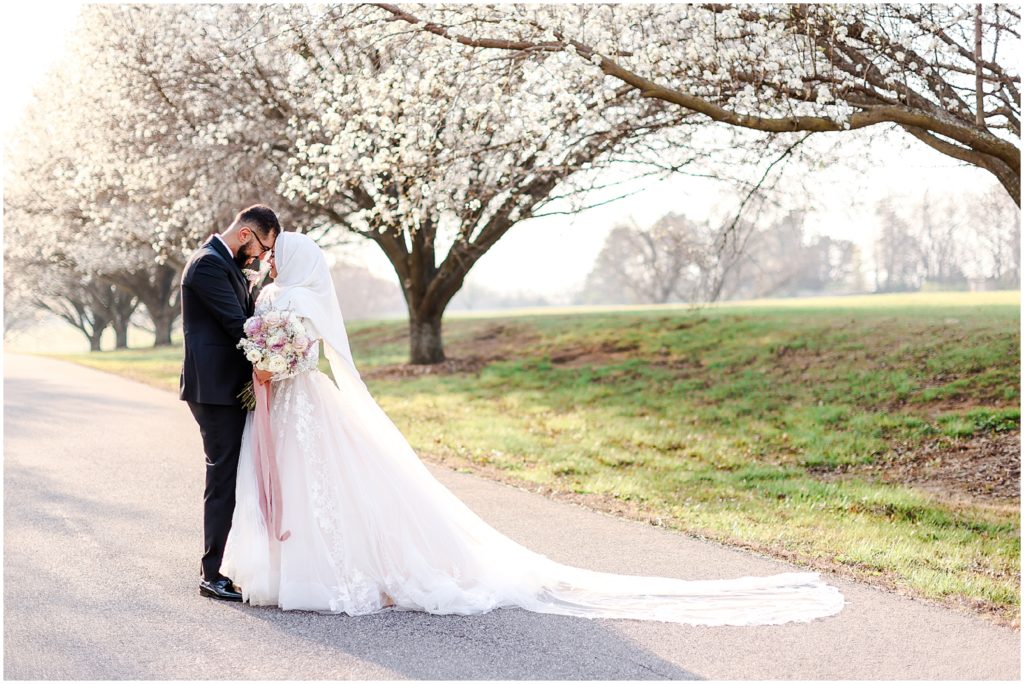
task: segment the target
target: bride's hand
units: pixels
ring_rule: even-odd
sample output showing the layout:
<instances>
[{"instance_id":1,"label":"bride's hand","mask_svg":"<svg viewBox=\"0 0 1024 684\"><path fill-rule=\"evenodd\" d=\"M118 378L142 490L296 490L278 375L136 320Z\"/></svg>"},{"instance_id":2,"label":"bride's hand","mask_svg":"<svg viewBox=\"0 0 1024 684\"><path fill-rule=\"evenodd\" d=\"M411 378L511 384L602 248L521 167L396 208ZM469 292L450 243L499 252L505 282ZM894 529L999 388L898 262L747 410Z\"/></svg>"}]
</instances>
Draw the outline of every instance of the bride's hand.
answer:
<instances>
[{"instance_id":1,"label":"bride's hand","mask_svg":"<svg viewBox=\"0 0 1024 684\"><path fill-rule=\"evenodd\" d=\"M258 381L262 384L268 382L273 375L271 372L259 369L255 369L255 374Z\"/></svg>"}]
</instances>

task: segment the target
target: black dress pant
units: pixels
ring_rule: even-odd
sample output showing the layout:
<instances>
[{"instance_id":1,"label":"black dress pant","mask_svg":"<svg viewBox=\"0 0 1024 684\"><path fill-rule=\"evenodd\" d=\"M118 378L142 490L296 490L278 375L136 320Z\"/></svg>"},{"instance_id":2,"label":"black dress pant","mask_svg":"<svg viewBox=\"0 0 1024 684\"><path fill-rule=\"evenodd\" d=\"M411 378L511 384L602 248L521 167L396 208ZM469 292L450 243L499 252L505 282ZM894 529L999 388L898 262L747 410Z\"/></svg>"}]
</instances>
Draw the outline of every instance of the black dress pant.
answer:
<instances>
[{"instance_id":1,"label":"black dress pant","mask_svg":"<svg viewBox=\"0 0 1024 684\"><path fill-rule=\"evenodd\" d=\"M205 547L201 562L201 576L207 580L215 580L221 577L220 568L235 506L235 493L237 469L242 436L247 410L239 405L229 406L190 402L187 404L200 427L206 458L206 473L204 499L204 539Z\"/></svg>"}]
</instances>

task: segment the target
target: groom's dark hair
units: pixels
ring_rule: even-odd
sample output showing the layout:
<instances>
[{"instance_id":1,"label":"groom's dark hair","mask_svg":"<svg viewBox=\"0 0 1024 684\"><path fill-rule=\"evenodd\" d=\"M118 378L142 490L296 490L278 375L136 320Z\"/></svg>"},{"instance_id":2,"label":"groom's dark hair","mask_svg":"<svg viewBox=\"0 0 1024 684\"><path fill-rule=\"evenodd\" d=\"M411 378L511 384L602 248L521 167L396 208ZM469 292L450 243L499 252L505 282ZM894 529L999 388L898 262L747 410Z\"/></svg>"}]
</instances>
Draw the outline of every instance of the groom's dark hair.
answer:
<instances>
[{"instance_id":1,"label":"groom's dark hair","mask_svg":"<svg viewBox=\"0 0 1024 684\"><path fill-rule=\"evenodd\" d=\"M281 231L280 223L275 213L268 206L257 204L242 210L236 216L233 223L247 226L256 231L261 237L265 238L278 235Z\"/></svg>"}]
</instances>

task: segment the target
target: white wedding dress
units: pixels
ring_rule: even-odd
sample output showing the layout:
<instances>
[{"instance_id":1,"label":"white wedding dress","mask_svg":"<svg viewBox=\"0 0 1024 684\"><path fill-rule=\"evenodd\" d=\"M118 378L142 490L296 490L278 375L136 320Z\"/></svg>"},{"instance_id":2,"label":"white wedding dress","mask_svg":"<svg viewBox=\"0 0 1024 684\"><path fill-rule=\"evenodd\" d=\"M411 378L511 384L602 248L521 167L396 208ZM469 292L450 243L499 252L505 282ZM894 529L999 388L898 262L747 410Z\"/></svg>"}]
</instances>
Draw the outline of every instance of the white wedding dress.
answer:
<instances>
[{"instance_id":1,"label":"white wedding dress","mask_svg":"<svg viewBox=\"0 0 1024 684\"><path fill-rule=\"evenodd\" d=\"M270 533L260 509L253 448L253 413L247 419L238 466L236 505L221 571L241 587L243 599L253 605L273 605L285 609L361 615L383 610L388 596L398 609L440 614L480 614L496 608L517 606L530 611L594 618L626 618L706 625L752 625L803 622L838 613L844 606L843 595L813 572L699 581L602 573L563 565L523 547L488 525L431 475L394 424L372 398L352 364L341 316L320 247L304 235L282 232L275 245L278 279L258 297L257 314L279 307L299 312L313 337L322 337L336 383L316 368L318 345L310 349L306 364L293 376L276 378L271 385L271 424L281 488L281 531L291 533L283 542Z\"/></svg>"}]
</instances>

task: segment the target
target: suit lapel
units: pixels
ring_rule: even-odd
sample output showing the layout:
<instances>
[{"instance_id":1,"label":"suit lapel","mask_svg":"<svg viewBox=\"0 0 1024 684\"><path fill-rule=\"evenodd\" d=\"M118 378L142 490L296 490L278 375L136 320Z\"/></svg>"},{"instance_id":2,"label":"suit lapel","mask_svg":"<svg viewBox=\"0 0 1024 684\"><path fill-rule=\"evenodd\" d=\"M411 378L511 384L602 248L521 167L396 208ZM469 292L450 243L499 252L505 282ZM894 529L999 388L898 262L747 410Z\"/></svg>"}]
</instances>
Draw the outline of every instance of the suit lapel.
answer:
<instances>
[{"instance_id":1,"label":"suit lapel","mask_svg":"<svg viewBox=\"0 0 1024 684\"><path fill-rule=\"evenodd\" d=\"M246 293L242 304L247 313L251 310L252 306L251 296L249 292L248 282L237 263L226 246L215 235L211 235L204 243L204 246L208 246L212 249L224 260L229 264L231 270L242 289Z\"/></svg>"},{"instance_id":2,"label":"suit lapel","mask_svg":"<svg viewBox=\"0 0 1024 684\"><path fill-rule=\"evenodd\" d=\"M244 278L241 270L228 249L222 241L212 234L203 245L209 245L232 266L237 275Z\"/></svg>"}]
</instances>

